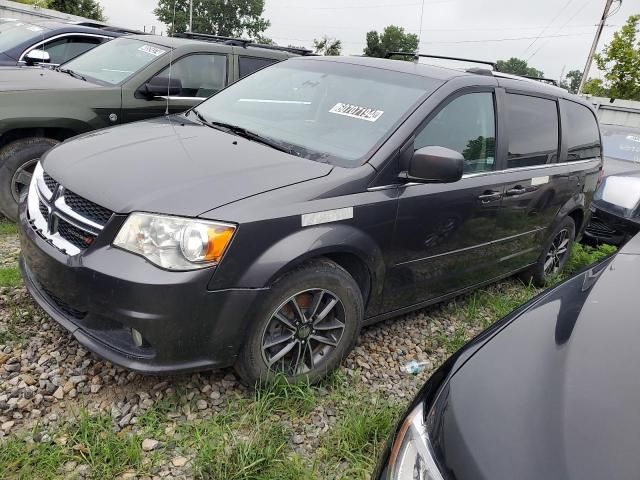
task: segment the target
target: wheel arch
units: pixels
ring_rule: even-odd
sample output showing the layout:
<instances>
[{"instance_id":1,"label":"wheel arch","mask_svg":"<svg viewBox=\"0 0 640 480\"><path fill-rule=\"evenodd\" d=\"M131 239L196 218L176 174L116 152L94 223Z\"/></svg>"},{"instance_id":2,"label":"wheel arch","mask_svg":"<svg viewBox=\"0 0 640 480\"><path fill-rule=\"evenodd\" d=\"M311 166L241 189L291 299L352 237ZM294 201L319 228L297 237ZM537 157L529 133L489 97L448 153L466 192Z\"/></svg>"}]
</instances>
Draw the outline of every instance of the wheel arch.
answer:
<instances>
[{"instance_id":1,"label":"wheel arch","mask_svg":"<svg viewBox=\"0 0 640 480\"><path fill-rule=\"evenodd\" d=\"M17 140L29 138L41 138L39 137L49 138L60 141L63 141L76 135L82 133L70 128L52 127L29 127L25 128L16 128L7 131L0 135L0 149Z\"/></svg>"}]
</instances>

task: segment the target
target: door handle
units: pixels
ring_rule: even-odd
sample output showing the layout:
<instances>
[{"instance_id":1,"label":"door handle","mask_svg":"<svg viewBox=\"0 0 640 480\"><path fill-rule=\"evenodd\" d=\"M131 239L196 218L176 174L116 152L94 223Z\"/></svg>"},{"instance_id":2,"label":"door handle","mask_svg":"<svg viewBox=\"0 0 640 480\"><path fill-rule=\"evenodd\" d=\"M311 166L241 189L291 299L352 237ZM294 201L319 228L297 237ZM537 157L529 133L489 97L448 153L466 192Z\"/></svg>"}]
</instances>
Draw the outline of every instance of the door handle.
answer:
<instances>
[{"instance_id":1,"label":"door handle","mask_svg":"<svg viewBox=\"0 0 640 480\"><path fill-rule=\"evenodd\" d=\"M506 195L509 196L515 196L522 195L528 192L530 190L526 188L519 185L515 187L506 191Z\"/></svg>"},{"instance_id":2,"label":"door handle","mask_svg":"<svg viewBox=\"0 0 640 480\"><path fill-rule=\"evenodd\" d=\"M498 200L502 198L502 193L497 191L487 191L480 195L479 194L478 198L481 202L482 203L490 203L490 202Z\"/></svg>"}]
</instances>

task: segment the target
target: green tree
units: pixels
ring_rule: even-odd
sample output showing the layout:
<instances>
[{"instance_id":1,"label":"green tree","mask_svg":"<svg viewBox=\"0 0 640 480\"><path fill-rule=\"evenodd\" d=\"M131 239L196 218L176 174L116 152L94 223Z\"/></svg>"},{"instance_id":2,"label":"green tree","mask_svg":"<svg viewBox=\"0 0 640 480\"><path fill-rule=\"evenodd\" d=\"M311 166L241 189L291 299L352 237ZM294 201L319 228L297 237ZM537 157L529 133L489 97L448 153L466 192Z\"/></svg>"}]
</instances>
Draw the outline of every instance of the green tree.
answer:
<instances>
[{"instance_id":1,"label":"green tree","mask_svg":"<svg viewBox=\"0 0 640 480\"><path fill-rule=\"evenodd\" d=\"M97 0L48 0L47 7L54 10L69 14L83 17L103 22L107 20L104 15L103 8Z\"/></svg>"},{"instance_id":2,"label":"green tree","mask_svg":"<svg viewBox=\"0 0 640 480\"><path fill-rule=\"evenodd\" d=\"M319 54L327 56L340 56L342 48L342 44L341 40L330 38L328 36L324 36L320 39L314 39L314 43L313 47L316 54Z\"/></svg>"},{"instance_id":3,"label":"green tree","mask_svg":"<svg viewBox=\"0 0 640 480\"><path fill-rule=\"evenodd\" d=\"M604 85L602 79L595 79L591 78L587 81L586 81L583 87L583 93L594 96L605 97L609 97L609 93L608 89Z\"/></svg>"},{"instance_id":4,"label":"green tree","mask_svg":"<svg viewBox=\"0 0 640 480\"><path fill-rule=\"evenodd\" d=\"M365 56L376 57L384 58L390 52L396 52L415 53L418 49L419 40L417 34L406 33L403 27L392 25L386 27L381 35L376 31L371 31L366 34L366 41L367 45L364 51ZM410 56L405 58L411 60Z\"/></svg>"},{"instance_id":5,"label":"green tree","mask_svg":"<svg viewBox=\"0 0 640 480\"><path fill-rule=\"evenodd\" d=\"M595 55L595 62L599 69L605 72L603 85L607 92L608 97L621 99L640 100L640 39L638 39L638 25L640 21L640 15L634 15L629 17L626 23L619 31L615 32L612 40L604 49L602 53Z\"/></svg>"},{"instance_id":6,"label":"green tree","mask_svg":"<svg viewBox=\"0 0 640 480\"><path fill-rule=\"evenodd\" d=\"M543 72L534 68L529 66L525 60L514 57L507 60L497 60L497 70L500 72L521 76L540 77L544 76Z\"/></svg>"},{"instance_id":7,"label":"green tree","mask_svg":"<svg viewBox=\"0 0 640 480\"><path fill-rule=\"evenodd\" d=\"M560 81L560 87L561 87L573 93L577 93L581 80L582 76L582 72L579 70L572 70L567 73L565 78Z\"/></svg>"},{"instance_id":8,"label":"green tree","mask_svg":"<svg viewBox=\"0 0 640 480\"><path fill-rule=\"evenodd\" d=\"M44 8L48 8L49 0L13 0L19 3L30 5L32 5Z\"/></svg>"},{"instance_id":9,"label":"green tree","mask_svg":"<svg viewBox=\"0 0 640 480\"><path fill-rule=\"evenodd\" d=\"M246 34L251 38L257 37L270 26L270 22L262 17L265 1L261 0L193 0L193 32L234 37L241 37ZM181 33L188 30L189 22L189 0L175 0L175 22L174 18L174 0L159 0L158 7L153 11L160 21L168 25L170 33Z\"/></svg>"}]
</instances>

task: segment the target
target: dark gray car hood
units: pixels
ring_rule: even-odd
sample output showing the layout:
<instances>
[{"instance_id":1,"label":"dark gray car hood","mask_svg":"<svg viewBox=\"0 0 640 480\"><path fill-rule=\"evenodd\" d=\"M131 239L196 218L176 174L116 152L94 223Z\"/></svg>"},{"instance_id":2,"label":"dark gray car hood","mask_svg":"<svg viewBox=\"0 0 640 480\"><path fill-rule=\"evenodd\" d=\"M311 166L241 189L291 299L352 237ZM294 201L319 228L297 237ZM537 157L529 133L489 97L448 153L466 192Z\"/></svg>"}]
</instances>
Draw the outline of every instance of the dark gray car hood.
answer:
<instances>
[{"instance_id":1,"label":"dark gray car hood","mask_svg":"<svg viewBox=\"0 0 640 480\"><path fill-rule=\"evenodd\" d=\"M640 471L640 377L637 371L640 360L640 324L636 297L640 286L640 236L636 236L612 261L576 277L552 292L493 337L454 375L437 402L432 439L439 451L446 479L471 480L598 480L603 479L636 480Z\"/></svg>"},{"instance_id":2,"label":"dark gray car hood","mask_svg":"<svg viewBox=\"0 0 640 480\"><path fill-rule=\"evenodd\" d=\"M605 177L599 186L594 196L593 205L598 208L615 215L625 218L632 218L638 216L640 203L640 164L608 158L604 164Z\"/></svg>"},{"instance_id":3,"label":"dark gray car hood","mask_svg":"<svg viewBox=\"0 0 640 480\"><path fill-rule=\"evenodd\" d=\"M332 170L331 166L287 154L255 142L185 120L179 123L180 117L156 119L98 131L78 137L51 150L43 160L44 170L68 189L117 213L140 211L196 216L214 208L260 193L327 175Z\"/></svg>"}]
</instances>

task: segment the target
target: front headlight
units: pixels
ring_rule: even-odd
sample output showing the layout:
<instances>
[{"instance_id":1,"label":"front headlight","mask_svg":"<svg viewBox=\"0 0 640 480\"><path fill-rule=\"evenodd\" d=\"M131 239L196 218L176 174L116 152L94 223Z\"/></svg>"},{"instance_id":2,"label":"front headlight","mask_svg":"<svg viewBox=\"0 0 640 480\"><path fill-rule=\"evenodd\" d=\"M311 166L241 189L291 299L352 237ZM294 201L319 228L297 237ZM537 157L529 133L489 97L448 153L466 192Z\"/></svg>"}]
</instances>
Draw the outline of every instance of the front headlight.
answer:
<instances>
[{"instance_id":1,"label":"front headlight","mask_svg":"<svg viewBox=\"0 0 640 480\"><path fill-rule=\"evenodd\" d=\"M219 262L227 248L236 230L236 226L228 224L203 220L142 213L132 213L127 219L114 240L112 245L142 256L151 262L163 268L174 270L191 270L215 265Z\"/></svg>"},{"instance_id":2,"label":"front headlight","mask_svg":"<svg viewBox=\"0 0 640 480\"><path fill-rule=\"evenodd\" d=\"M390 452L386 468L386 479L391 480L444 480L434 459L427 431L424 422L423 408L422 403L406 417L399 430Z\"/></svg>"}]
</instances>

